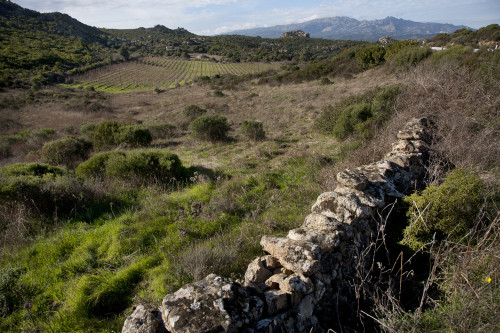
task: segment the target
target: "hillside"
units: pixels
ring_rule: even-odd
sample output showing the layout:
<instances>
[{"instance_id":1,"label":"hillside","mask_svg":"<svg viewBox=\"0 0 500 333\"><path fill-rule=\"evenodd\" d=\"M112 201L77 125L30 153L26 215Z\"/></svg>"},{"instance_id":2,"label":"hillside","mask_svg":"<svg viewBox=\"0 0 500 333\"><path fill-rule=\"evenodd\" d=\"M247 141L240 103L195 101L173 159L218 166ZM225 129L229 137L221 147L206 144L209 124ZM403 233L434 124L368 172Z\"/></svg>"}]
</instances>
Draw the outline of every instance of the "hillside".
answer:
<instances>
[{"instance_id":1,"label":"hillside","mask_svg":"<svg viewBox=\"0 0 500 333\"><path fill-rule=\"evenodd\" d=\"M249 36L260 36L266 38L276 38L287 31L300 30L309 33L311 37L316 38L373 41L377 41L380 37L389 35L396 40L424 38L431 38L440 33L451 33L466 26L456 26L451 24L429 23L424 23L390 17L377 20L364 20L360 21L349 17L332 17L312 20L301 23L249 29L229 32L228 34L237 34Z\"/></svg>"},{"instance_id":2,"label":"hillside","mask_svg":"<svg viewBox=\"0 0 500 333\"><path fill-rule=\"evenodd\" d=\"M361 43L351 41L312 39L303 40L289 39L268 39L240 36L197 36L182 28L172 29L159 25L149 28L125 29L99 29L88 26L64 14L58 13L42 14L19 6L7 0L0 0L0 87L40 87L51 83L64 81L68 76L141 56L156 56L188 59L192 53L204 55L205 57L230 62L282 61L286 60L309 61L331 57L343 49Z\"/></svg>"},{"instance_id":3,"label":"hillside","mask_svg":"<svg viewBox=\"0 0 500 333\"><path fill-rule=\"evenodd\" d=\"M354 306L360 311L343 316L318 311L319 325L341 331L389 327L394 331L464 330L469 331L498 326L498 303L494 297L498 292L498 162L498 115L500 76L497 65L500 52L473 51L462 45L435 54L410 42L397 42L383 54L378 46L349 48L330 59L297 65L289 64L269 72L238 76L217 75L169 90L115 93L60 86L49 86L34 90L0 90L0 213L1 240L0 281L0 330L118 332L135 303L159 304L165 295L212 273L242 281L247 266L255 257L264 255L258 242L263 235L282 237L301 225L319 194L337 188L337 172L383 159L400 128L411 118L428 114L434 125L430 164L425 169L429 190L413 194L410 199L377 209L377 215L392 211L383 240L377 239L377 267L366 272L362 266L342 271L346 298L339 298L340 310ZM424 208L435 198L440 198L438 206L432 206L426 225L413 219L412 201ZM460 228L449 227L458 220Z\"/></svg>"}]
</instances>

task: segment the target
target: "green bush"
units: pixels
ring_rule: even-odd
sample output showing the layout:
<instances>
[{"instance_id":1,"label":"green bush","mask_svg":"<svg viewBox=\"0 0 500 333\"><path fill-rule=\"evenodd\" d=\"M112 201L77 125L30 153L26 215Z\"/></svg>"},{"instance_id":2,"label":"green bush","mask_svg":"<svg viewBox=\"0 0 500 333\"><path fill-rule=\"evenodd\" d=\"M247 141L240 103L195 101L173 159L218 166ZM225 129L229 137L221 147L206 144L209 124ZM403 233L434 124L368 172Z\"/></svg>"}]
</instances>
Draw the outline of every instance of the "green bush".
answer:
<instances>
[{"instance_id":1,"label":"green bush","mask_svg":"<svg viewBox=\"0 0 500 333\"><path fill-rule=\"evenodd\" d=\"M332 133L336 138L341 139L345 139L352 134L358 125L364 122L373 116L371 109L371 104L367 103L363 103L357 104L345 108L338 118L333 129Z\"/></svg>"},{"instance_id":2,"label":"green bush","mask_svg":"<svg viewBox=\"0 0 500 333\"><path fill-rule=\"evenodd\" d=\"M203 109L197 105L192 104L184 107L183 111L183 115L193 120L205 114L206 114L207 110Z\"/></svg>"},{"instance_id":3,"label":"green bush","mask_svg":"<svg viewBox=\"0 0 500 333\"><path fill-rule=\"evenodd\" d=\"M385 53L386 51L384 47L378 46L374 46L372 47L367 47L363 49L356 54L356 59L357 57L359 67L364 69L376 66L381 64L384 60Z\"/></svg>"},{"instance_id":4,"label":"green bush","mask_svg":"<svg viewBox=\"0 0 500 333\"><path fill-rule=\"evenodd\" d=\"M408 68L415 65L421 61L427 58L432 54L432 50L429 47L411 46L404 49L398 53L394 57L394 63L398 66Z\"/></svg>"},{"instance_id":5,"label":"green bush","mask_svg":"<svg viewBox=\"0 0 500 333\"><path fill-rule=\"evenodd\" d=\"M113 121L107 122L102 122L96 125L95 129L92 133L92 137L94 146L99 150L108 147L113 146L119 143L119 137L121 124Z\"/></svg>"},{"instance_id":6,"label":"green bush","mask_svg":"<svg viewBox=\"0 0 500 333\"><path fill-rule=\"evenodd\" d=\"M156 124L151 124L145 125L149 130L153 139L153 140L171 138L175 137L177 134L177 130L176 126L168 123L160 123Z\"/></svg>"},{"instance_id":7,"label":"green bush","mask_svg":"<svg viewBox=\"0 0 500 333\"><path fill-rule=\"evenodd\" d=\"M230 129L229 125L226 118L218 115L208 115L206 116L202 116L194 120L190 125L191 130L194 137L198 139L203 140L214 142L219 141L223 141L228 139L227 134Z\"/></svg>"},{"instance_id":8,"label":"green bush","mask_svg":"<svg viewBox=\"0 0 500 333\"><path fill-rule=\"evenodd\" d=\"M367 138L371 137L379 126L388 119L392 112L401 89L398 85L385 88L378 88L367 92L363 94L349 97L343 100L334 107L330 105L325 106L315 123L315 127L323 133L333 135L339 139L345 139L354 134Z\"/></svg>"},{"instance_id":9,"label":"green bush","mask_svg":"<svg viewBox=\"0 0 500 333\"><path fill-rule=\"evenodd\" d=\"M87 158L92 147L91 143L85 140L69 136L56 140L45 143L41 151L41 157L44 162L54 165L62 165L71 168L76 167L78 163Z\"/></svg>"},{"instance_id":10,"label":"green bush","mask_svg":"<svg viewBox=\"0 0 500 333\"><path fill-rule=\"evenodd\" d=\"M65 215L82 211L86 209L86 205L92 201L94 197L92 190L87 187L83 182L72 175L67 173L63 169L43 164L35 163L26 164L21 163L7 166L0 169L0 202L4 203L21 204L28 208L33 214L51 217L55 214L60 215Z\"/></svg>"},{"instance_id":11,"label":"green bush","mask_svg":"<svg viewBox=\"0 0 500 333\"><path fill-rule=\"evenodd\" d=\"M167 152L159 150L138 150L126 152L109 152L98 154L89 159L78 166L76 173L79 177L107 177L132 181L136 181L140 183L151 181L156 181L166 183L173 179L180 180L184 179L186 175L186 171L177 155Z\"/></svg>"},{"instance_id":12,"label":"green bush","mask_svg":"<svg viewBox=\"0 0 500 333\"><path fill-rule=\"evenodd\" d=\"M414 250L419 250L431 241L435 233L438 240L449 236L452 241L458 242L473 226L476 218L485 200L485 186L475 172L460 169L456 169L448 174L443 183L439 186L431 185L421 192L408 196L403 200L411 206L407 214L410 224L404 229L404 238L401 243L408 246Z\"/></svg>"},{"instance_id":13,"label":"green bush","mask_svg":"<svg viewBox=\"0 0 500 333\"><path fill-rule=\"evenodd\" d=\"M244 120L242 123L242 131L245 136L252 140L258 141L260 140L264 140L265 138L265 132L263 128L263 124L260 122L248 120Z\"/></svg>"},{"instance_id":14,"label":"green bush","mask_svg":"<svg viewBox=\"0 0 500 333\"><path fill-rule=\"evenodd\" d=\"M152 135L148 129L142 126L132 125L127 126L123 126L119 129L119 133L117 141L118 143L123 144L130 147L143 147L147 146L151 143L152 139Z\"/></svg>"},{"instance_id":15,"label":"green bush","mask_svg":"<svg viewBox=\"0 0 500 333\"><path fill-rule=\"evenodd\" d=\"M445 50L433 53L430 59L431 59L433 63L438 63L442 61L458 60L465 56L466 55L471 54L473 51L472 47L459 45L455 45Z\"/></svg>"},{"instance_id":16,"label":"green bush","mask_svg":"<svg viewBox=\"0 0 500 333\"><path fill-rule=\"evenodd\" d=\"M390 60L394 58L394 56L409 47L419 46L418 45L418 43L412 41L404 40L402 41L397 41L393 43L392 43L386 48L386 52L385 57L384 55L385 60Z\"/></svg>"},{"instance_id":17,"label":"green bush","mask_svg":"<svg viewBox=\"0 0 500 333\"><path fill-rule=\"evenodd\" d=\"M97 154L92 157L78 166L75 172L77 176L81 178L85 178L89 177L92 178L101 177L106 174L106 164L110 157L116 155L125 155L125 152L114 151L106 152Z\"/></svg>"},{"instance_id":18,"label":"green bush","mask_svg":"<svg viewBox=\"0 0 500 333\"><path fill-rule=\"evenodd\" d=\"M96 123L92 122L88 122L86 123L82 123L80 126L79 130L80 134L86 138L87 139L92 139L93 135L94 132L97 125Z\"/></svg>"}]
</instances>

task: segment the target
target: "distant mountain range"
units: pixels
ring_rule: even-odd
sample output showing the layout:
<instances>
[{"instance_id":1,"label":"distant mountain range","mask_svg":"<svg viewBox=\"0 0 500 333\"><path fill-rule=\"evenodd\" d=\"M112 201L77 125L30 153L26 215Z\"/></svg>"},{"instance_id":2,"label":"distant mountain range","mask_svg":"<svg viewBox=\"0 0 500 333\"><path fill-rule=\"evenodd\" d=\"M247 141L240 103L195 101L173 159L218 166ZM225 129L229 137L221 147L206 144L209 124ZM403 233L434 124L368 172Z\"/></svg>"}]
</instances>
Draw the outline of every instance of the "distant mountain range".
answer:
<instances>
[{"instance_id":1,"label":"distant mountain range","mask_svg":"<svg viewBox=\"0 0 500 333\"><path fill-rule=\"evenodd\" d=\"M373 20L369 21L365 20L360 21L349 17L332 17L312 20L301 23L249 29L233 31L226 34L233 34L249 36L259 36L265 38L276 38L281 36L285 32L297 30L301 30L311 35L309 36L314 38L335 39L345 39L371 41L377 41L380 37L388 35L395 39L426 38L430 38L440 33L452 33L459 29L468 27L449 24L431 23L424 23L390 17L378 20Z\"/></svg>"}]
</instances>

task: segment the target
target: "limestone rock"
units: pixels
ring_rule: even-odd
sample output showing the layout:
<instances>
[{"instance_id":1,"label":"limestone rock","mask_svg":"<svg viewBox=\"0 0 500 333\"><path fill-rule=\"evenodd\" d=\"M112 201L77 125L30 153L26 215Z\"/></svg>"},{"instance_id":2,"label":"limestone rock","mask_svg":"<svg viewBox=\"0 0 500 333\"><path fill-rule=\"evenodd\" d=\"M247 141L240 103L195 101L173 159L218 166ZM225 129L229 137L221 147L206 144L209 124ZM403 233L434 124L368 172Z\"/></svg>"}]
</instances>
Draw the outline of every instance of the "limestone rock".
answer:
<instances>
[{"instance_id":1,"label":"limestone rock","mask_svg":"<svg viewBox=\"0 0 500 333\"><path fill-rule=\"evenodd\" d=\"M397 137L398 139L407 140L421 140L429 144L431 143L431 136L429 132L429 129L432 125L428 118L422 117L424 118L415 118L406 123L403 129L398 132Z\"/></svg>"},{"instance_id":2,"label":"limestone rock","mask_svg":"<svg viewBox=\"0 0 500 333\"><path fill-rule=\"evenodd\" d=\"M129 316L127 318L122 329L122 333L167 333L162 318L161 313L158 309L149 306L139 305L135 307L135 308L133 313Z\"/></svg>"},{"instance_id":3,"label":"limestone rock","mask_svg":"<svg viewBox=\"0 0 500 333\"><path fill-rule=\"evenodd\" d=\"M265 259L265 264L266 268L273 271L274 270L283 267L277 258L274 257L270 255L264 257Z\"/></svg>"},{"instance_id":4,"label":"limestone rock","mask_svg":"<svg viewBox=\"0 0 500 333\"><path fill-rule=\"evenodd\" d=\"M340 237L341 231L336 229L325 229L321 230L304 227L290 230L287 237L292 240L309 242L318 245L321 249L322 252L330 251L339 246L340 241Z\"/></svg>"},{"instance_id":5,"label":"limestone rock","mask_svg":"<svg viewBox=\"0 0 500 333\"><path fill-rule=\"evenodd\" d=\"M291 294L303 294L303 295L311 293L314 291L314 286L310 278L298 274L294 274L281 281L279 284L280 291L281 290Z\"/></svg>"},{"instance_id":6,"label":"limestone rock","mask_svg":"<svg viewBox=\"0 0 500 333\"><path fill-rule=\"evenodd\" d=\"M245 325L259 319L263 311L263 303L261 299L251 294L251 290L243 287L237 283L225 280L211 273L203 280L187 285L175 292L166 296L162 303L162 317L166 327L171 333L184 332L236 332Z\"/></svg>"},{"instance_id":7,"label":"limestone rock","mask_svg":"<svg viewBox=\"0 0 500 333\"><path fill-rule=\"evenodd\" d=\"M330 230L335 229L342 223L337 220L338 219L321 214L315 213L311 213L306 217L304 222L302 226L305 227L313 229L322 230Z\"/></svg>"},{"instance_id":8,"label":"limestone rock","mask_svg":"<svg viewBox=\"0 0 500 333\"><path fill-rule=\"evenodd\" d=\"M265 284L271 289L279 289L279 288L281 281L282 281L288 277L289 276L283 273L279 273L272 276L267 280L266 279Z\"/></svg>"},{"instance_id":9,"label":"limestone rock","mask_svg":"<svg viewBox=\"0 0 500 333\"><path fill-rule=\"evenodd\" d=\"M369 183L369 181L365 174L358 169L351 170L346 168L345 170L337 174L337 178L338 182L347 187L363 191Z\"/></svg>"},{"instance_id":10,"label":"limestone rock","mask_svg":"<svg viewBox=\"0 0 500 333\"><path fill-rule=\"evenodd\" d=\"M288 305L288 297L286 292L278 289L273 289L275 290L270 290L265 292L264 294L266 302L268 315L273 315L280 311L285 310Z\"/></svg>"},{"instance_id":11,"label":"limestone rock","mask_svg":"<svg viewBox=\"0 0 500 333\"><path fill-rule=\"evenodd\" d=\"M257 284L265 282L273 273L264 266L263 261L266 261L261 258L256 258L249 264L247 270L245 274L245 283L253 282Z\"/></svg>"},{"instance_id":12,"label":"limestone rock","mask_svg":"<svg viewBox=\"0 0 500 333\"><path fill-rule=\"evenodd\" d=\"M319 270L319 261L321 256L320 247L309 242L298 241L282 238L263 236L260 243L265 251L276 257L285 268L297 273L301 273L305 275L311 275Z\"/></svg>"}]
</instances>

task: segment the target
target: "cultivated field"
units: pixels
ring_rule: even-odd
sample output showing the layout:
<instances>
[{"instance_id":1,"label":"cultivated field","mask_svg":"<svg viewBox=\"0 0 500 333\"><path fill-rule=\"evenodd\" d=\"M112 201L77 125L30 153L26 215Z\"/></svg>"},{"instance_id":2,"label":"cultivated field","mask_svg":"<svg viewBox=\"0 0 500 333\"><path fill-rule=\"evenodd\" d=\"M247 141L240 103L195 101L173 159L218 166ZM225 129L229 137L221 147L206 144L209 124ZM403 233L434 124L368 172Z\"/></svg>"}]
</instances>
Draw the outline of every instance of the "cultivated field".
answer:
<instances>
[{"instance_id":1,"label":"cultivated field","mask_svg":"<svg viewBox=\"0 0 500 333\"><path fill-rule=\"evenodd\" d=\"M196 60L175 59L156 57L145 57L134 61L112 65L96 69L80 75L75 76L73 79L75 84L86 87L92 87L97 90L104 91L140 91L172 88L178 85L183 85L191 82L195 79L204 76L208 77L226 74L241 75L260 72L279 67L278 63L217 63L208 61Z\"/></svg>"}]
</instances>

